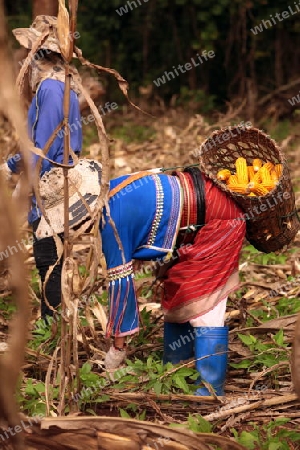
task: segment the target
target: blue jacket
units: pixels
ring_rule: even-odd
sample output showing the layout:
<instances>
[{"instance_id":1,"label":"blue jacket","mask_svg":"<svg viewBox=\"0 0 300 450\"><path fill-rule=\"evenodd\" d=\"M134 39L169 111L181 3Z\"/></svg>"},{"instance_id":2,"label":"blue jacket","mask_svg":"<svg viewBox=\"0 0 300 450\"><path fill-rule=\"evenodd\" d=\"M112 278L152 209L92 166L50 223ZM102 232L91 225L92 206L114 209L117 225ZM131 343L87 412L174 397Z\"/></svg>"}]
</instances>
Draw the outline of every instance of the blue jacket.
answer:
<instances>
[{"instance_id":1,"label":"blue jacket","mask_svg":"<svg viewBox=\"0 0 300 450\"><path fill-rule=\"evenodd\" d=\"M63 82L51 79L46 79L40 84L29 108L28 115L28 123L29 135L36 148L44 149L43 148L53 132L63 119L63 106L64 86ZM71 149L79 156L82 146L82 125L77 94L71 89L70 102L69 121ZM64 141L64 134L62 130L55 139L46 156L53 161L63 163ZM35 197L33 195L31 209L28 215L28 221L31 224L42 215L37 205ZM20 158L16 158L17 154L6 162L13 173L19 173L19 166L18 162ZM52 168L51 162L43 159L41 168L40 177ZM34 168L39 157L33 154L33 166ZM72 163L71 157L69 162Z\"/></svg>"}]
</instances>

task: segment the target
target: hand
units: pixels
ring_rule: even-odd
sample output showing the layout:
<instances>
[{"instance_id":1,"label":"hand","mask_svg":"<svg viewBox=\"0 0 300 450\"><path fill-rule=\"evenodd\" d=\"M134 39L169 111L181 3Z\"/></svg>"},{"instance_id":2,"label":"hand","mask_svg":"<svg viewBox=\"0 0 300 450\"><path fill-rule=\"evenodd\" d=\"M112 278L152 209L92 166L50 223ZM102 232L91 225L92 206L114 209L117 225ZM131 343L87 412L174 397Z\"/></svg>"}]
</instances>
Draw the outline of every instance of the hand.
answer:
<instances>
[{"instance_id":1,"label":"hand","mask_svg":"<svg viewBox=\"0 0 300 450\"><path fill-rule=\"evenodd\" d=\"M8 182L11 180L12 172L9 167L7 163L3 163L5 164L0 165L0 170L3 171L2 173L7 183Z\"/></svg>"}]
</instances>

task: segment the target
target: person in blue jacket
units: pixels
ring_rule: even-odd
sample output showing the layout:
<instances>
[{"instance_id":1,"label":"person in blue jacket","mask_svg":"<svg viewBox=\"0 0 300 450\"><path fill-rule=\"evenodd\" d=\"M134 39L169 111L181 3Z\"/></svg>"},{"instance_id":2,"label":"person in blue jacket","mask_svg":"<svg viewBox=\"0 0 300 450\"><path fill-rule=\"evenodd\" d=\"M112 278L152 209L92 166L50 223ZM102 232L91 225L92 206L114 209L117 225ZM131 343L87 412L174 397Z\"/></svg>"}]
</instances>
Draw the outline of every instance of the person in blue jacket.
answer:
<instances>
[{"instance_id":1,"label":"person in blue jacket","mask_svg":"<svg viewBox=\"0 0 300 450\"><path fill-rule=\"evenodd\" d=\"M32 48L36 39L39 38L45 27L51 25L53 30L38 50L30 65L30 85L34 95L28 111L28 128L30 137L36 147L42 150L54 131L64 118L63 109L63 104L65 72L64 64L54 32L57 21L56 17L38 16L29 29L16 29L14 33L19 42L28 49ZM35 262L41 278L42 284L41 314L42 318L53 315L53 310L49 306L55 308L61 303L61 275L62 263L57 264L52 271L45 286L45 278L49 268L57 262L56 246L53 237L48 237L38 240L35 234L41 218L41 212L37 205L36 198L32 196L31 206L28 216L28 221L33 229L34 242L33 247ZM80 154L82 146L82 133L80 112L78 96L71 83L69 118L69 124L76 124L70 127L70 146L76 155ZM63 163L64 147L64 133L58 133L46 155L49 159L59 163ZM8 177L14 173L20 173L22 164L20 155L15 155L8 160L3 167ZM40 177L46 172L50 171L53 166L50 161L43 159L41 164ZM39 157L33 154L32 159L32 168L33 174ZM68 162L72 163L71 157ZM60 234L61 239L64 235Z\"/></svg>"}]
</instances>

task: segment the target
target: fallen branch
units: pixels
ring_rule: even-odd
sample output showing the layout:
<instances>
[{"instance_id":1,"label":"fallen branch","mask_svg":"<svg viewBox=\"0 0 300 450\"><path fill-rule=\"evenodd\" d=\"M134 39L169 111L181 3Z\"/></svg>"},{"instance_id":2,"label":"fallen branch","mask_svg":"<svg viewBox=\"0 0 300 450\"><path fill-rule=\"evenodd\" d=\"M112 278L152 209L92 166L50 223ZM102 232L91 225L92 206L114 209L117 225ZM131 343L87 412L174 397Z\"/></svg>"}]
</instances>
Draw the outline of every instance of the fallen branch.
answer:
<instances>
[{"instance_id":1,"label":"fallen branch","mask_svg":"<svg viewBox=\"0 0 300 450\"><path fill-rule=\"evenodd\" d=\"M287 395L273 397L269 399L261 400L251 403L233 408L228 410L210 414L203 418L208 421L213 421L217 420L224 419L235 414L243 413L249 411L282 404L287 404L296 400L297 400L297 395L293 393L294 394L285 394ZM250 398L249 401L250 403Z\"/></svg>"}]
</instances>

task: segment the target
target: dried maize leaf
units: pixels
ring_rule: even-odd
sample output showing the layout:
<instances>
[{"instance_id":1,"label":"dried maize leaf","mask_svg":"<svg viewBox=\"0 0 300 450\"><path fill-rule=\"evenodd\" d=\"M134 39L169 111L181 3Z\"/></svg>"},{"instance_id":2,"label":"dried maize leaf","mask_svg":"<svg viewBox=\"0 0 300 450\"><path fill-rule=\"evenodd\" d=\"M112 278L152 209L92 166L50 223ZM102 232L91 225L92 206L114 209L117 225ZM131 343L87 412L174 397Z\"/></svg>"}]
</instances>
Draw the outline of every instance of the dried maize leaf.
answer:
<instances>
[{"instance_id":1,"label":"dried maize leaf","mask_svg":"<svg viewBox=\"0 0 300 450\"><path fill-rule=\"evenodd\" d=\"M70 51L70 42L71 42L70 38L69 15L68 11L65 5L65 0L58 0L59 7L57 19L57 34L59 43L59 47L64 58L68 60Z\"/></svg>"}]
</instances>

